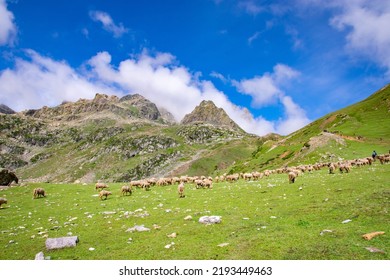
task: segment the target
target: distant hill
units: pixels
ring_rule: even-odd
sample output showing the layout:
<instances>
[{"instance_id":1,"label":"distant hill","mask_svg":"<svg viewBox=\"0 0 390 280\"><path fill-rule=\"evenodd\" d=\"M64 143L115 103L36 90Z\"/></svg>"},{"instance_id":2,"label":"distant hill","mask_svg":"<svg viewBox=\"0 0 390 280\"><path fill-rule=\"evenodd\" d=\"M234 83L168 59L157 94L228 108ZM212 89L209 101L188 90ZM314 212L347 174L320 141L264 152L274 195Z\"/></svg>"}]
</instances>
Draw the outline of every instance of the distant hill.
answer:
<instances>
[{"instance_id":1,"label":"distant hill","mask_svg":"<svg viewBox=\"0 0 390 280\"><path fill-rule=\"evenodd\" d=\"M370 156L374 149L379 153L385 153L389 151L390 147L390 85L387 85L364 100L340 110L331 113L311 123L299 130L281 139L275 140L263 141L257 148L252 157L246 161L236 163L231 170L238 171L245 170L253 168L258 169L264 169L289 165L298 165L304 163L324 162Z\"/></svg>"},{"instance_id":2,"label":"distant hill","mask_svg":"<svg viewBox=\"0 0 390 280\"><path fill-rule=\"evenodd\" d=\"M16 112L7 106L3 104L0 104L0 113L7 114L13 114Z\"/></svg>"}]
</instances>

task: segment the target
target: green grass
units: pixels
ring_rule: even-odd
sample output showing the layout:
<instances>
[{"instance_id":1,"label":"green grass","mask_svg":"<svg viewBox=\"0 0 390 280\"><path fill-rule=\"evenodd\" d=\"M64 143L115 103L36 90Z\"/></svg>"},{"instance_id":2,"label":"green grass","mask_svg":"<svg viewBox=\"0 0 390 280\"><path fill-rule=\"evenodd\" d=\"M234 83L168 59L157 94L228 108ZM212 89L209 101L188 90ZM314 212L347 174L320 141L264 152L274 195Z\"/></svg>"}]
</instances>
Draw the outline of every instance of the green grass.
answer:
<instances>
[{"instance_id":1,"label":"green grass","mask_svg":"<svg viewBox=\"0 0 390 280\"><path fill-rule=\"evenodd\" d=\"M131 196L121 197L119 193L120 184L109 184L114 194L104 201L100 201L93 185L63 184L32 184L14 187L0 191L0 195L9 199L0 211L0 259L23 260L33 259L36 253L41 251L52 259L113 260L129 259L152 260L208 260L212 259L233 260L259 259L292 260L314 259L325 260L388 260L390 247L389 229L390 165L375 165L352 169L351 173L329 175L326 169L298 177L295 184L288 184L287 174L274 174L269 178L254 182L214 183L214 189L197 189L191 184L186 184L186 197L179 200L175 186L153 187L149 192L138 189ZM49 251L45 250L45 239L65 236L69 234L77 235L80 241L76 247ZM222 215L222 223L208 226L198 223L198 218L204 215ZM32 199L32 189L38 186L44 187L48 194L46 198ZM363 239L361 235L374 231L385 231L386 233L369 241ZM135 225L144 225L152 230L148 232L125 232ZM139 213L148 213L146 217L126 216L126 212L133 212L142 209ZM364 248L371 246L384 250L386 254L372 253ZM169 250L163 247L172 242L176 243ZM177 237L173 239L166 235L177 232ZM194 218L190 221L183 220L188 215ZM342 224L345 219L352 219L350 223ZM319 235L325 229L333 231ZM116 214L103 214L113 210ZM152 225L158 225L161 229L154 229ZM223 243L229 243L224 247L218 247Z\"/></svg>"}]
</instances>

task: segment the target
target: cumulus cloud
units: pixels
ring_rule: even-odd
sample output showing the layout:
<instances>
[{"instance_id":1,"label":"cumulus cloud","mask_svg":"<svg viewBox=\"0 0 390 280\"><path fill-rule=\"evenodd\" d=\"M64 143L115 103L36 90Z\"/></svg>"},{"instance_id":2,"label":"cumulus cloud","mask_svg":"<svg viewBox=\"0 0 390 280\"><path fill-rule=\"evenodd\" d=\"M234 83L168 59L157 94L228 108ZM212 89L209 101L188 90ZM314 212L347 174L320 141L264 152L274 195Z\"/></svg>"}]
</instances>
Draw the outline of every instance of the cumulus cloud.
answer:
<instances>
[{"instance_id":1,"label":"cumulus cloud","mask_svg":"<svg viewBox=\"0 0 390 280\"><path fill-rule=\"evenodd\" d=\"M42 56L32 50L26 50L27 59L17 58L14 69L6 69L0 72L0 103L6 104L10 107L17 111L28 109L39 108L45 105L50 106L54 106L59 105L63 100L71 101L75 101L81 98L93 98L96 92L112 93L116 93L114 88L103 85L99 85L97 81L88 80L85 76L81 75L74 69L65 62L53 60Z\"/></svg>"},{"instance_id":2,"label":"cumulus cloud","mask_svg":"<svg viewBox=\"0 0 390 280\"><path fill-rule=\"evenodd\" d=\"M94 21L99 22L103 25L103 29L113 34L114 37L117 38L121 37L121 36L129 31L128 29L124 27L122 23L118 24L115 24L113 20L109 14L105 12L101 11L91 11L89 14L91 19Z\"/></svg>"},{"instance_id":3,"label":"cumulus cloud","mask_svg":"<svg viewBox=\"0 0 390 280\"><path fill-rule=\"evenodd\" d=\"M390 5L388 1L374 0L358 0L353 1L345 1L335 2L334 4L338 11L330 20L330 24L337 29L343 31L347 32L346 40L348 51L360 54L369 59L374 61L381 66L387 69L388 78L390 75L390 28Z\"/></svg>"},{"instance_id":4,"label":"cumulus cloud","mask_svg":"<svg viewBox=\"0 0 390 280\"><path fill-rule=\"evenodd\" d=\"M11 12L7 9L7 5L5 0L0 0L0 45L13 45L16 38L17 30L17 28L14 22L14 16L12 12Z\"/></svg>"},{"instance_id":5,"label":"cumulus cloud","mask_svg":"<svg viewBox=\"0 0 390 280\"><path fill-rule=\"evenodd\" d=\"M280 134L285 135L298 129L309 123L310 120L307 118L306 113L299 105L295 103L291 97L286 95L282 88L284 86L291 80L299 76L299 72L284 64L277 64L273 69L273 73L266 73L261 76L257 76L250 79L243 79L240 81L231 81L240 93L252 96L252 106L260 108L269 105L279 103L284 107L284 118L280 118L277 122L272 123L274 131Z\"/></svg>"}]
</instances>

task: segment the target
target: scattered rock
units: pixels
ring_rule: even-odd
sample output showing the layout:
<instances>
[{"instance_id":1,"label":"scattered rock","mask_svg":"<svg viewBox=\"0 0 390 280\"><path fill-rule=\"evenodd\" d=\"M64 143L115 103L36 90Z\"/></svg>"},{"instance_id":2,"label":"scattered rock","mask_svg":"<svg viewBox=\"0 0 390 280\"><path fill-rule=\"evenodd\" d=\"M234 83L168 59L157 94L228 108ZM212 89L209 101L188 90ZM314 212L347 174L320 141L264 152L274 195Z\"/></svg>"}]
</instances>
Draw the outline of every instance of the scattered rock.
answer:
<instances>
[{"instance_id":1,"label":"scattered rock","mask_svg":"<svg viewBox=\"0 0 390 280\"><path fill-rule=\"evenodd\" d=\"M366 249L371 252L374 253L378 253L385 254L385 251L382 250L374 247L367 247L364 249Z\"/></svg>"},{"instance_id":2,"label":"scattered rock","mask_svg":"<svg viewBox=\"0 0 390 280\"><path fill-rule=\"evenodd\" d=\"M376 232L369 233L362 235L363 238L367 240L370 240L375 237L379 235L382 235L386 232L380 231Z\"/></svg>"},{"instance_id":3,"label":"scattered rock","mask_svg":"<svg viewBox=\"0 0 390 280\"><path fill-rule=\"evenodd\" d=\"M166 245L166 246L163 247L167 249L168 249L172 247L172 246L176 244L174 242L170 242L172 243Z\"/></svg>"},{"instance_id":4,"label":"scattered rock","mask_svg":"<svg viewBox=\"0 0 390 280\"><path fill-rule=\"evenodd\" d=\"M45 258L43 252L40 252L35 255L35 260L45 260Z\"/></svg>"},{"instance_id":5,"label":"scattered rock","mask_svg":"<svg viewBox=\"0 0 390 280\"><path fill-rule=\"evenodd\" d=\"M174 231L172 234L168 234L167 237L172 238L176 238L177 236L177 235Z\"/></svg>"},{"instance_id":6,"label":"scattered rock","mask_svg":"<svg viewBox=\"0 0 390 280\"><path fill-rule=\"evenodd\" d=\"M185 217L184 220L189 221L193 219L191 215L189 215Z\"/></svg>"},{"instance_id":7,"label":"scattered rock","mask_svg":"<svg viewBox=\"0 0 390 280\"><path fill-rule=\"evenodd\" d=\"M136 232L134 231L139 232L150 231L150 229L145 227L143 226L145 225L137 225L135 226L127 229L126 232Z\"/></svg>"},{"instance_id":8,"label":"scattered rock","mask_svg":"<svg viewBox=\"0 0 390 280\"><path fill-rule=\"evenodd\" d=\"M203 216L199 218L199 223L206 224L216 224L221 223L222 219L221 221L221 216Z\"/></svg>"},{"instance_id":9,"label":"scattered rock","mask_svg":"<svg viewBox=\"0 0 390 280\"><path fill-rule=\"evenodd\" d=\"M323 229L320 233L321 236L325 234L326 233L331 233L334 231L326 229L324 231Z\"/></svg>"},{"instance_id":10,"label":"scattered rock","mask_svg":"<svg viewBox=\"0 0 390 280\"><path fill-rule=\"evenodd\" d=\"M117 213L114 211L105 211L101 213L104 215L112 215Z\"/></svg>"},{"instance_id":11,"label":"scattered rock","mask_svg":"<svg viewBox=\"0 0 390 280\"><path fill-rule=\"evenodd\" d=\"M51 238L47 238L45 243L46 247L47 250L58 249L59 249L67 247L75 247L79 240L77 236L67 236L69 237Z\"/></svg>"},{"instance_id":12,"label":"scattered rock","mask_svg":"<svg viewBox=\"0 0 390 280\"><path fill-rule=\"evenodd\" d=\"M341 222L344 224L348 223L352 221L351 219L348 219Z\"/></svg>"}]
</instances>

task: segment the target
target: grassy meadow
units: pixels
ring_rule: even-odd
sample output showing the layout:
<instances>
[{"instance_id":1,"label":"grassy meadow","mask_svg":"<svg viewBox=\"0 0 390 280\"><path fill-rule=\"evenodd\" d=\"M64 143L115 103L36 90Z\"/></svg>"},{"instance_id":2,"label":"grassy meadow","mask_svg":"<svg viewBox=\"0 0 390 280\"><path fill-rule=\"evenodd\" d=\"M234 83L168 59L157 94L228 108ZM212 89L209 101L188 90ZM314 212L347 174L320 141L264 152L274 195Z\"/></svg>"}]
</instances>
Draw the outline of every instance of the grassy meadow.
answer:
<instances>
[{"instance_id":1,"label":"grassy meadow","mask_svg":"<svg viewBox=\"0 0 390 280\"><path fill-rule=\"evenodd\" d=\"M294 184L288 184L287 174L275 174L257 181L245 181L241 179L235 183L222 182L213 184L213 189L196 189L194 185L189 183L185 185L185 198L178 198L177 185L161 187L153 186L149 192L136 188L131 196L121 196L119 189L124 184L116 183L108 184L113 194L101 202L93 185L39 183L13 187L0 191L0 196L7 198L9 204L3 204L0 210L0 260L30 260L40 251L53 260L119 260L126 259L149 260L247 260L269 259L274 260L388 260L390 248L389 230L390 164L381 165L377 162L371 166L355 167L347 174L328 174L327 168L300 176ZM45 238L63 237L69 235L78 236L79 242L76 247L46 251ZM200 216L222 216L221 224L205 225L198 222ZM47 197L32 199L32 190L38 186L46 189ZM385 231L385 233L369 241L362 238L363 234L375 231ZM151 230L144 232L127 232L136 225L143 225ZM365 247L375 247L385 252L372 253ZM167 237L176 232L176 238ZM192 220L184 220L188 216L192 216ZM341 223L349 219L349 223Z\"/></svg>"}]
</instances>

